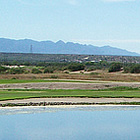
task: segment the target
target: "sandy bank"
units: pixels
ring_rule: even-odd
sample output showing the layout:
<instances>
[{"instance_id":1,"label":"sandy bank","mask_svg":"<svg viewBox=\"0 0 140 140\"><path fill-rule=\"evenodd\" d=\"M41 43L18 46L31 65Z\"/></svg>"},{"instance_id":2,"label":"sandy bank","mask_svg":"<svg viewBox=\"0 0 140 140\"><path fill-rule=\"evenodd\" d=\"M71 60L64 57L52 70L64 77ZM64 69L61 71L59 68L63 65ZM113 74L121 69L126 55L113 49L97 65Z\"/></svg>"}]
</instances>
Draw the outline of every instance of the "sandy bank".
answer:
<instances>
[{"instance_id":1,"label":"sandy bank","mask_svg":"<svg viewBox=\"0 0 140 140\"><path fill-rule=\"evenodd\" d=\"M26 83L10 84L0 84L0 89L105 89L113 87L123 86L134 87L132 88L139 87L140 87L140 82L112 82L96 83L80 83L64 82L44 82L42 83Z\"/></svg>"},{"instance_id":2,"label":"sandy bank","mask_svg":"<svg viewBox=\"0 0 140 140\"><path fill-rule=\"evenodd\" d=\"M25 103L31 103L29 102L36 103L44 102L49 103L63 103L61 102L66 103L114 103L129 102L140 102L140 98L31 98L31 99L15 100L0 101L0 104L5 104L10 103L14 104Z\"/></svg>"}]
</instances>

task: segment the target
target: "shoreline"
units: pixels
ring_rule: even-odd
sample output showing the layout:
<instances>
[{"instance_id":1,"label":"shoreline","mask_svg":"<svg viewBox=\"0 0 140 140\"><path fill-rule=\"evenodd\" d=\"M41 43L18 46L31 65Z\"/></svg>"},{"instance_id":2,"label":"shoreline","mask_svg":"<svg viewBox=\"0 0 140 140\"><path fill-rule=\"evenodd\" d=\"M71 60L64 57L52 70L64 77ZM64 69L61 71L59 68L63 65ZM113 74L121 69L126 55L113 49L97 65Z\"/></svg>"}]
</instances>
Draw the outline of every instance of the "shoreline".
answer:
<instances>
[{"instance_id":1,"label":"shoreline","mask_svg":"<svg viewBox=\"0 0 140 140\"><path fill-rule=\"evenodd\" d=\"M140 98L29 98L31 99L14 100L0 101L0 107L10 107L23 106L27 107L27 106L31 107L30 106L36 107L35 106L41 107L42 105L43 107L48 106L73 106L77 105L78 106L83 105L81 106L89 105L87 106L94 105L92 106L101 105L118 105L122 106L123 105L140 105Z\"/></svg>"},{"instance_id":2,"label":"shoreline","mask_svg":"<svg viewBox=\"0 0 140 140\"><path fill-rule=\"evenodd\" d=\"M29 108L29 109L36 108L43 108L41 109L46 108L59 108L57 109L61 108L65 108L63 109L67 108L71 108L84 107L140 107L140 105L120 105L122 104L114 105L116 104L112 105L114 104L99 105L95 104L97 105L56 105L42 106L12 106L14 107L8 106L4 107L0 107L0 111L2 109L22 109L26 108L24 109Z\"/></svg>"},{"instance_id":3,"label":"shoreline","mask_svg":"<svg viewBox=\"0 0 140 140\"><path fill-rule=\"evenodd\" d=\"M0 109L12 109L10 108L16 109L20 108L20 109L24 108L22 109L27 108L45 108L43 107L48 108L69 108L84 107L130 107L128 106L133 107L140 107L140 105L115 105L110 104L106 105L57 105L43 106L18 106L8 107L10 106L4 107L0 107Z\"/></svg>"}]
</instances>

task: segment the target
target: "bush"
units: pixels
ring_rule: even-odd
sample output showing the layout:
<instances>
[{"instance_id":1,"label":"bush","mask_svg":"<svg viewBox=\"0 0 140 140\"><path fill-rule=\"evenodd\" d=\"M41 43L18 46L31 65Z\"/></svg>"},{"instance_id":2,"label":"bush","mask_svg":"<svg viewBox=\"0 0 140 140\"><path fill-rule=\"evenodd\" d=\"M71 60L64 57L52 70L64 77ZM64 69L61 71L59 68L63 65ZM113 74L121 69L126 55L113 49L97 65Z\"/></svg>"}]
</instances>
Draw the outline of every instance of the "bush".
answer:
<instances>
[{"instance_id":1,"label":"bush","mask_svg":"<svg viewBox=\"0 0 140 140\"><path fill-rule=\"evenodd\" d=\"M132 64L124 67L124 72L127 73L140 73L140 64Z\"/></svg>"},{"instance_id":2,"label":"bush","mask_svg":"<svg viewBox=\"0 0 140 140\"><path fill-rule=\"evenodd\" d=\"M91 67L86 70L88 71L93 71L97 69L95 67Z\"/></svg>"},{"instance_id":3,"label":"bush","mask_svg":"<svg viewBox=\"0 0 140 140\"><path fill-rule=\"evenodd\" d=\"M68 70L73 71L84 70L85 66L85 65L78 63L74 63L72 65L71 63L68 67Z\"/></svg>"},{"instance_id":4,"label":"bush","mask_svg":"<svg viewBox=\"0 0 140 140\"><path fill-rule=\"evenodd\" d=\"M10 68L8 68L1 66L0 67L0 73L4 73Z\"/></svg>"},{"instance_id":5,"label":"bush","mask_svg":"<svg viewBox=\"0 0 140 140\"><path fill-rule=\"evenodd\" d=\"M34 74L39 74L43 72L38 69L34 68L32 70L33 75Z\"/></svg>"},{"instance_id":6,"label":"bush","mask_svg":"<svg viewBox=\"0 0 140 140\"><path fill-rule=\"evenodd\" d=\"M130 73L140 73L140 64L136 64L130 68Z\"/></svg>"},{"instance_id":7,"label":"bush","mask_svg":"<svg viewBox=\"0 0 140 140\"><path fill-rule=\"evenodd\" d=\"M69 74L69 71L64 71L65 74Z\"/></svg>"},{"instance_id":8,"label":"bush","mask_svg":"<svg viewBox=\"0 0 140 140\"><path fill-rule=\"evenodd\" d=\"M49 78L57 79L58 77L59 76L53 75Z\"/></svg>"},{"instance_id":9,"label":"bush","mask_svg":"<svg viewBox=\"0 0 140 140\"><path fill-rule=\"evenodd\" d=\"M9 68L9 73L12 74L20 74L24 73L24 69L20 68L11 68L10 70Z\"/></svg>"},{"instance_id":10,"label":"bush","mask_svg":"<svg viewBox=\"0 0 140 140\"><path fill-rule=\"evenodd\" d=\"M116 72L121 70L122 66L122 64L120 63L112 63L108 71L111 72Z\"/></svg>"},{"instance_id":11,"label":"bush","mask_svg":"<svg viewBox=\"0 0 140 140\"><path fill-rule=\"evenodd\" d=\"M130 67L126 66L124 68L124 73L129 73L130 71Z\"/></svg>"},{"instance_id":12,"label":"bush","mask_svg":"<svg viewBox=\"0 0 140 140\"><path fill-rule=\"evenodd\" d=\"M52 68L45 68L44 71L44 73L53 73L54 72Z\"/></svg>"}]
</instances>

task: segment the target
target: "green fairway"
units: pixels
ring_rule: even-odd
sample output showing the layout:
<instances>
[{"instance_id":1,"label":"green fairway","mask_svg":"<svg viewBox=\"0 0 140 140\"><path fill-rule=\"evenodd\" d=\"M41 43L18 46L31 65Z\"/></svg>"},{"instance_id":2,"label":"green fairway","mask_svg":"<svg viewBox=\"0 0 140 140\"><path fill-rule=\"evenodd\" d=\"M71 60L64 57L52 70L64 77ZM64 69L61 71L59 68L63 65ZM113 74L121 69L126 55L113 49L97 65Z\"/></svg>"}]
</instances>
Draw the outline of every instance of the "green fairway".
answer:
<instances>
[{"instance_id":1,"label":"green fairway","mask_svg":"<svg viewBox=\"0 0 140 140\"><path fill-rule=\"evenodd\" d=\"M76 80L63 80L55 79L57 80L53 79L55 80L45 79L47 80L43 79L36 79L28 80L14 79L0 79L0 84L7 84L22 83L31 83L46 82L72 82L76 83L74 82L83 83L102 83L98 81L86 81L82 80L84 81Z\"/></svg>"},{"instance_id":2,"label":"green fairway","mask_svg":"<svg viewBox=\"0 0 140 140\"><path fill-rule=\"evenodd\" d=\"M124 98L122 97L129 98L140 98L140 89L126 89L122 90L118 89L114 90L113 89L103 90L61 90L49 90L51 89L45 90L34 90L36 89L26 90L17 89L15 90L0 90L0 98L1 102L2 100L19 99L36 98L42 98L49 97L47 98L56 97L77 97L100 98L106 97L115 98Z\"/></svg>"}]
</instances>

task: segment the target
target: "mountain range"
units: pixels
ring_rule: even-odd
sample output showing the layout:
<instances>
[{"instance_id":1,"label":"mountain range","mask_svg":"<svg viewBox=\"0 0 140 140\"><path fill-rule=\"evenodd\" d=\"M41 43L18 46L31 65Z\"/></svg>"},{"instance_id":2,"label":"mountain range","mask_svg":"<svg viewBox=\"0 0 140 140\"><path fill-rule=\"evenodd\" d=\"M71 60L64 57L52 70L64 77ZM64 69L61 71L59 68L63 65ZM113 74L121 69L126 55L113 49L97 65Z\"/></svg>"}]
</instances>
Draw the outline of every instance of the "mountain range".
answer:
<instances>
[{"instance_id":1,"label":"mountain range","mask_svg":"<svg viewBox=\"0 0 140 140\"><path fill-rule=\"evenodd\" d=\"M17 53L32 53L49 54L80 54L97 55L111 55L128 56L140 56L140 54L117 48L109 46L104 46L100 47L91 45L85 45L77 43L69 42L66 43L60 40L58 42L48 41L37 41L29 39L13 40L15 39L0 38L0 52Z\"/></svg>"}]
</instances>

